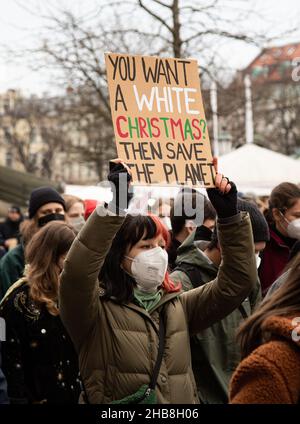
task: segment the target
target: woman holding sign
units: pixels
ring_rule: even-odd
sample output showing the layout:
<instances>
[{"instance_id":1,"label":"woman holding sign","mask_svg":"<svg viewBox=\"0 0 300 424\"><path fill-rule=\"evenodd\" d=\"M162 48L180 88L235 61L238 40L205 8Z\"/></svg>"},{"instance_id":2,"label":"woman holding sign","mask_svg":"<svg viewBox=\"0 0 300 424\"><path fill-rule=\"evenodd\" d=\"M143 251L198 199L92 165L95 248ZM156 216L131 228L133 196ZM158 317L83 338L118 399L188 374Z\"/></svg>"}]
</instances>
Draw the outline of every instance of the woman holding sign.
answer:
<instances>
[{"instance_id":1,"label":"woman holding sign","mask_svg":"<svg viewBox=\"0 0 300 424\"><path fill-rule=\"evenodd\" d=\"M99 206L79 234L67 257L61 279L60 294L60 309L62 319L73 341L79 357L80 370L84 386L83 401L94 404L111 403L199 403L192 370L189 343L190 336L210 326L234 310L248 295L256 281L256 264L249 215L237 212L237 188L219 173L216 177L216 188L207 190L209 197L218 214L218 229L223 258L218 277L210 283L185 293L181 293L181 287L172 283L167 272L168 257L165 249L169 240L166 228L153 216L125 216L119 205L119 199L126 194L130 177L128 167L118 161L108 178L115 185L122 177L123 184L118 185L112 202L106 211ZM118 210L118 216L112 212Z\"/></svg>"}]
</instances>

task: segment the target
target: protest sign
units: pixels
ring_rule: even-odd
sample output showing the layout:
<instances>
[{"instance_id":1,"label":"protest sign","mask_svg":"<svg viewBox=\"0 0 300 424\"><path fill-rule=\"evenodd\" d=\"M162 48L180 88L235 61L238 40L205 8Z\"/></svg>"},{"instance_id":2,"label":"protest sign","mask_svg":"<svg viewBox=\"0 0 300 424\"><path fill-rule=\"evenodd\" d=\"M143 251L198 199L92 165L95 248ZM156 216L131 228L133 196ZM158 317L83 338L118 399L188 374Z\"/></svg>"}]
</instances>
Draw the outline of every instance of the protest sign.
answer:
<instances>
[{"instance_id":1,"label":"protest sign","mask_svg":"<svg viewBox=\"0 0 300 424\"><path fill-rule=\"evenodd\" d=\"M148 184L182 184L194 186L210 187L214 186L214 170L206 119L204 112L199 79L197 61L191 60L128 55L107 53L105 56L112 118L115 134L118 156L126 162L132 171L133 183Z\"/></svg>"}]
</instances>

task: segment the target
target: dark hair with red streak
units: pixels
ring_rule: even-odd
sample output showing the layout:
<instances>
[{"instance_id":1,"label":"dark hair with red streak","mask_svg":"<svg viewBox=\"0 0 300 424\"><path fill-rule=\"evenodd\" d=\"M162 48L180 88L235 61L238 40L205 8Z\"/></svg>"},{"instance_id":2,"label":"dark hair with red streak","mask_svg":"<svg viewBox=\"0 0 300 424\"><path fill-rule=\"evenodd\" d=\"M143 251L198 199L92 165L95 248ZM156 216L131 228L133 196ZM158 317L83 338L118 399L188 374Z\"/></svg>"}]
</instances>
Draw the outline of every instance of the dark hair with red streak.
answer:
<instances>
[{"instance_id":1,"label":"dark hair with red streak","mask_svg":"<svg viewBox=\"0 0 300 424\"><path fill-rule=\"evenodd\" d=\"M105 288L106 297L113 297L118 303L126 303L132 301L134 297L134 288L137 286L135 280L122 269L121 264L127 249L131 249L142 238L146 240L153 238L161 234L166 242L166 248L170 242L170 236L168 230L157 216L153 215L127 215L121 227L115 236L110 249L106 257L98 278ZM175 285L171 280L167 271L162 287L167 292L176 292L181 290L181 285Z\"/></svg>"}]
</instances>

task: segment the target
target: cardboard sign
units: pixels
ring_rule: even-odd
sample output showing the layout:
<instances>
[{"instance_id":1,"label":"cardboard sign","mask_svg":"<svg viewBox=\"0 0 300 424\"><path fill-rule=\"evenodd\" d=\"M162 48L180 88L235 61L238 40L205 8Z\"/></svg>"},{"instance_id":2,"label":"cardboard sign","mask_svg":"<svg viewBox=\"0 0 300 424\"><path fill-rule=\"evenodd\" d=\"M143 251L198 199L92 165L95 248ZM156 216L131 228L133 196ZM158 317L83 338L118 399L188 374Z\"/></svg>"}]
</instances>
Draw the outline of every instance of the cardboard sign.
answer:
<instances>
[{"instance_id":1,"label":"cardboard sign","mask_svg":"<svg viewBox=\"0 0 300 424\"><path fill-rule=\"evenodd\" d=\"M212 187L215 173L213 167L209 136L203 106L197 64L195 60L174 59L142 56L135 56L109 53L105 55L111 110L118 154L131 168L133 176L133 184L182 184L201 187Z\"/></svg>"}]
</instances>

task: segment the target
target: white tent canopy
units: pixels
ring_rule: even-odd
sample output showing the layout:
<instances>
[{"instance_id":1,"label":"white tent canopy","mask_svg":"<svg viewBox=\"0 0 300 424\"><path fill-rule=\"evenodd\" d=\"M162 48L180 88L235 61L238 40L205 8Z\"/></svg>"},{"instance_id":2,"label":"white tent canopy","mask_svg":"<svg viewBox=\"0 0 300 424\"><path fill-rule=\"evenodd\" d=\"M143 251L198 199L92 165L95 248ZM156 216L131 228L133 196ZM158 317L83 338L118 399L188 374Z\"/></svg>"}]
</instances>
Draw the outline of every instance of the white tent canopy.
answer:
<instances>
[{"instance_id":1,"label":"white tent canopy","mask_svg":"<svg viewBox=\"0 0 300 424\"><path fill-rule=\"evenodd\" d=\"M230 179L236 183L239 191L246 193L252 192L258 195L269 195L272 189L277 185L285 181L291 182L296 184L300 183L300 165L299 161L284 155L258 146L254 144L247 144L219 158L219 171L225 175L230 177Z\"/></svg>"}]
</instances>

